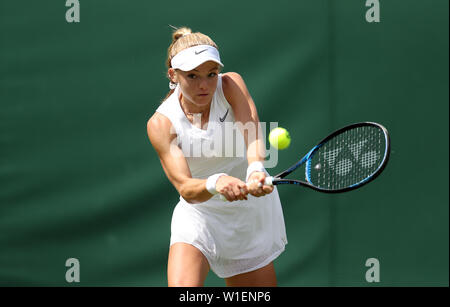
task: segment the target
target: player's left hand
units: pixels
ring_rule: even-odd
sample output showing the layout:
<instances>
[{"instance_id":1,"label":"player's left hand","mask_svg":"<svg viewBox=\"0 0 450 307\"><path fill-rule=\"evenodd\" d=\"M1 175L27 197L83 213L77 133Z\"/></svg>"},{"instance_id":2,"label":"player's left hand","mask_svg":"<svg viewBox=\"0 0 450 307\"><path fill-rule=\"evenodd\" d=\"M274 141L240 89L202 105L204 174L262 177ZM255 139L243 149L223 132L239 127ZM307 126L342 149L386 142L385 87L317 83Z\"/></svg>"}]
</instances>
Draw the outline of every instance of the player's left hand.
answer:
<instances>
[{"instance_id":1,"label":"player's left hand","mask_svg":"<svg viewBox=\"0 0 450 307\"><path fill-rule=\"evenodd\" d=\"M263 172L256 171L252 173L248 179L247 183L248 193L256 197L260 197L269 194L273 191L274 187L268 185L264 185L265 177L266 179L266 174Z\"/></svg>"}]
</instances>

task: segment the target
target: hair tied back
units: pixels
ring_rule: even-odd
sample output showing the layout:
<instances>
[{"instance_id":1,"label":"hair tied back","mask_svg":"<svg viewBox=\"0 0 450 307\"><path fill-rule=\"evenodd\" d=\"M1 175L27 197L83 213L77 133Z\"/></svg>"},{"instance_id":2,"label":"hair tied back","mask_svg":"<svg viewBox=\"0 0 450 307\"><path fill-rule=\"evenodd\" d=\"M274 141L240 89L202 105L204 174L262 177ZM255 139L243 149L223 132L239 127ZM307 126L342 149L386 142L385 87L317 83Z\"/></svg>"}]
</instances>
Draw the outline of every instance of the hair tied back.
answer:
<instances>
[{"instance_id":1,"label":"hair tied back","mask_svg":"<svg viewBox=\"0 0 450 307\"><path fill-rule=\"evenodd\" d=\"M184 36L188 35L192 33L192 31L190 28L184 27L178 28L172 25L169 25L174 31L172 35L173 42L177 41L180 38Z\"/></svg>"}]
</instances>

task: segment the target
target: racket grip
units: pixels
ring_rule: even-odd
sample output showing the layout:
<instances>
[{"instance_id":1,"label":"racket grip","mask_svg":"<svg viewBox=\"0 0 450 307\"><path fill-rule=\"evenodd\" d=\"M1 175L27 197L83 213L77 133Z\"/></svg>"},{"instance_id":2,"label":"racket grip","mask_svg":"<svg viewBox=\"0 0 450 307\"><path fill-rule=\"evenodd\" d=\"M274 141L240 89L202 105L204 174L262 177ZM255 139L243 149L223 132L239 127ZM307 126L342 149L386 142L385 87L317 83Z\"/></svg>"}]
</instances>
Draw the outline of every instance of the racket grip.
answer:
<instances>
[{"instance_id":1,"label":"racket grip","mask_svg":"<svg viewBox=\"0 0 450 307\"><path fill-rule=\"evenodd\" d=\"M273 178L271 175L270 177L266 177L265 180L264 185L268 185L272 186L273 184L272 185ZM226 197L224 195L220 194L219 198L223 201L227 201ZM259 183L258 185L260 188L261 184L261 183ZM247 186L248 188L248 183Z\"/></svg>"},{"instance_id":2,"label":"racket grip","mask_svg":"<svg viewBox=\"0 0 450 307\"><path fill-rule=\"evenodd\" d=\"M268 177L266 177L265 180L264 184L267 185L271 186L273 185L273 181L274 177L270 176Z\"/></svg>"}]
</instances>

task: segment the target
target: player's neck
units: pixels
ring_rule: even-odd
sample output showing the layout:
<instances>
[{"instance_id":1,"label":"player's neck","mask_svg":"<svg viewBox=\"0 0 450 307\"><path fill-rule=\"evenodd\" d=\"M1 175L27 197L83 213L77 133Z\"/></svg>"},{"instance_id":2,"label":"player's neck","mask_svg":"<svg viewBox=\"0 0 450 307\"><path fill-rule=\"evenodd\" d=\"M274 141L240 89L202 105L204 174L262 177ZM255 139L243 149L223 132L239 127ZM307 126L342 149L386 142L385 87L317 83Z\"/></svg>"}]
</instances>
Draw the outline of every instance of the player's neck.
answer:
<instances>
[{"instance_id":1,"label":"player's neck","mask_svg":"<svg viewBox=\"0 0 450 307\"><path fill-rule=\"evenodd\" d=\"M185 101L180 95L180 105L188 120L195 126L200 129L206 130L208 125L210 110L211 103L204 106L199 106L192 103Z\"/></svg>"},{"instance_id":2,"label":"player's neck","mask_svg":"<svg viewBox=\"0 0 450 307\"><path fill-rule=\"evenodd\" d=\"M211 103L204 105L197 105L187 100L181 95L180 94L180 99L179 99L181 107L183 111L186 115L201 114L202 114L202 116L208 117L209 115Z\"/></svg>"}]
</instances>

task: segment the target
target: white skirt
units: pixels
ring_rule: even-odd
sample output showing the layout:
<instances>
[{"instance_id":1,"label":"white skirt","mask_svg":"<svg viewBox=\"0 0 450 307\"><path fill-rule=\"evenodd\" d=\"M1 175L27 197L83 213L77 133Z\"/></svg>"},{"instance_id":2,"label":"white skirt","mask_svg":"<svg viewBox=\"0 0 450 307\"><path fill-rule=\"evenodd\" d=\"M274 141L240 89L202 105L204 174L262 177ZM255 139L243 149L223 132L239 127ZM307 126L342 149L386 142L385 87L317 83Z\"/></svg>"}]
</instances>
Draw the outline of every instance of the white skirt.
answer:
<instances>
[{"instance_id":1,"label":"white skirt","mask_svg":"<svg viewBox=\"0 0 450 307\"><path fill-rule=\"evenodd\" d=\"M278 192L275 186L274 192L265 196L257 198L249 195L247 201L224 202L216 196L206 202L198 204L189 204L181 197L173 212L171 227L171 234L170 245L181 242L193 245L201 251L208 260L211 270L221 278L225 278L259 269L270 263L284 251L287 240L284 219Z\"/></svg>"}]
</instances>

